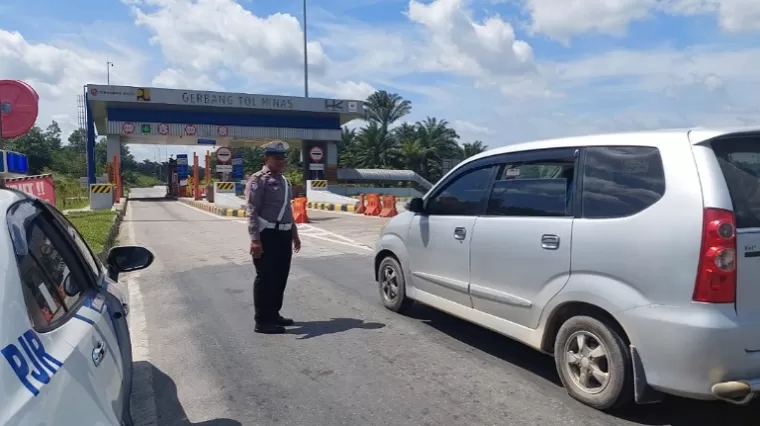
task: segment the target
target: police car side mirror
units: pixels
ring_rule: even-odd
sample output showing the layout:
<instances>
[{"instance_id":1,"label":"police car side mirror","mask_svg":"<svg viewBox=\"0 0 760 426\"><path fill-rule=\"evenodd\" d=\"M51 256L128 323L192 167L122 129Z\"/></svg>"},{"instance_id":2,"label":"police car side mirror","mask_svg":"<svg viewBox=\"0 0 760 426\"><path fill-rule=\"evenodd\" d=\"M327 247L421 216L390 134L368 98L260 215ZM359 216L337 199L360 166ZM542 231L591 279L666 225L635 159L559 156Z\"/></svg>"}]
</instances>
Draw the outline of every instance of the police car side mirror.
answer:
<instances>
[{"instance_id":1,"label":"police car side mirror","mask_svg":"<svg viewBox=\"0 0 760 426\"><path fill-rule=\"evenodd\" d=\"M407 210L412 212L415 213L423 213L424 211L424 203L422 199L422 198L415 197L410 200L407 206Z\"/></svg>"},{"instance_id":2,"label":"police car side mirror","mask_svg":"<svg viewBox=\"0 0 760 426\"><path fill-rule=\"evenodd\" d=\"M151 251L141 246L117 246L110 250L107 259L109 274L113 280L122 272L130 272L144 269L150 266L154 260L154 256Z\"/></svg>"}]
</instances>

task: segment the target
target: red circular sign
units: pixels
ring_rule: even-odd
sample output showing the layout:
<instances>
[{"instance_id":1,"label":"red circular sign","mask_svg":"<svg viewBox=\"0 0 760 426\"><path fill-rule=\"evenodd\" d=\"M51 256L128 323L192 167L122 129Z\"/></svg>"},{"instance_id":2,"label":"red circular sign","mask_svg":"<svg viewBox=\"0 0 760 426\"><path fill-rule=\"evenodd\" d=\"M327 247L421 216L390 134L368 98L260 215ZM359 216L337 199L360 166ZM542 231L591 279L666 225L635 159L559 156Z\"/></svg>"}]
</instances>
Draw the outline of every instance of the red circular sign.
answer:
<instances>
[{"instance_id":1,"label":"red circular sign","mask_svg":"<svg viewBox=\"0 0 760 426\"><path fill-rule=\"evenodd\" d=\"M166 123L162 123L158 125L158 130L159 134L164 135L168 135L170 131L169 125L165 124Z\"/></svg>"},{"instance_id":2,"label":"red circular sign","mask_svg":"<svg viewBox=\"0 0 760 426\"><path fill-rule=\"evenodd\" d=\"M93 96L97 96L99 92L97 88L93 88L91 89L90 90L90 94Z\"/></svg>"},{"instance_id":3,"label":"red circular sign","mask_svg":"<svg viewBox=\"0 0 760 426\"><path fill-rule=\"evenodd\" d=\"M24 82L16 80L0 80L0 114L2 114L2 138L13 138L21 136L30 130L34 125L37 119L39 110L39 95L31 86Z\"/></svg>"},{"instance_id":4,"label":"red circular sign","mask_svg":"<svg viewBox=\"0 0 760 426\"><path fill-rule=\"evenodd\" d=\"M313 146L309 151L309 155L312 161L317 162L321 162L322 158L323 160L324 154L322 148L317 146Z\"/></svg>"},{"instance_id":5,"label":"red circular sign","mask_svg":"<svg viewBox=\"0 0 760 426\"><path fill-rule=\"evenodd\" d=\"M224 137L228 135L228 128L225 126L221 126L217 128L218 132L218 135L222 137Z\"/></svg>"},{"instance_id":6,"label":"red circular sign","mask_svg":"<svg viewBox=\"0 0 760 426\"><path fill-rule=\"evenodd\" d=\"M226 147L222 146L223 147L219 147L216 151L216 156L217 160L221 163L226 163L231 160L232 154L232 153L230 149Z\"/></svg>"},{"instance_id":7,"label":"red circular sign","mask_svg":"<svg viewBox=\"0 0 760 426\"><path fill-rule=\"evenodd\" d=\"M185 133L189 136L194 136L197 132L197 128L195 125L189 124L185 126Z\"/></svg>"},{"instance_id":8,"label":"red circular sign","mask_svg":"<svg viewBox=\"0 0 760 426\"><path fill-rule=\"evenodd\" d=\"M127 122L122 125L122 130L124 134L130 135L134 133L136 129L136 125L132 122Z\"/></svg>"}]
</instances>

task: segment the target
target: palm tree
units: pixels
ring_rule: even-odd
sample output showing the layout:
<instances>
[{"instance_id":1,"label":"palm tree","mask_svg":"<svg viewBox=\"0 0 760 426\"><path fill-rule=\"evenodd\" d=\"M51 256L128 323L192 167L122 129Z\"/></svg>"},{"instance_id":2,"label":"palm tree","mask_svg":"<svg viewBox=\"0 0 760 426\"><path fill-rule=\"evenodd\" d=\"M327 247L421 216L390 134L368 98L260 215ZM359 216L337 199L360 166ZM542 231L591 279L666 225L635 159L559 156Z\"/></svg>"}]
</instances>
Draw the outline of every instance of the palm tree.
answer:
<instances>
[{"instance_id":1,"label":"palm tree","mask_svg":"<svg viewBox=\"0 0 760 426\"><path fill-rule=\"evenodd\" d=\"M390 93L384 91L377 91L368 97L364 104L365 115L367 120L371 122L377 122L381 128L387 130L392 124L410 113L412 107L410 101L404 99L399 95L395 93Z\"/></svg>"},{"instance_id":2,"label":"palm tree","mask_svg":"<svg viewBox=\"0 0 760 426\"><path fill-rule=\"evenodd\" d=\"M355 167L356 163L356 140L357 138L356 129L349 129L345 125L341 130L341 139L337 144L337 148L339 159L339 167Z\"/></svg>"},{"instance_id":3,"label":"palm tree","mask_svg":"<svg viewBox=\"0 0 760 426\"><path fill-rule=\"evenodd\" d=\"M439 120L433 117L428 117L423 121L416 123L422 158L421 169L422 176L429 180L436 180L440 178L441 170L441 159L454 158L458 158L461 154L461 150L457 142L459 137L455 130L451 128L446 120Z\"/></svg>"},{"instance_id":4,"label":"palm tree","mask_svg":"<svg viewBox=\"0 0 760 426\"><path fill-rule=\"evenodd\" d=\"M488 146L483 144L481 140L475 140L475 141L462 144L462 149L463 159L465 159L488 150Z\"/></svg>"},{"instance_id":5,"label":"palm tree","mask_svg":"<svg viewBox=\"0 0 760 426\"><path fill-rule=\"evenodd\" d=\"M356 148L355 152L357 167L374 168L389 168L393 166L395 155L395 142L378 122L372 121L368 125L361 129L357 136L355 144Z\"/></svg>"}]
</instances>

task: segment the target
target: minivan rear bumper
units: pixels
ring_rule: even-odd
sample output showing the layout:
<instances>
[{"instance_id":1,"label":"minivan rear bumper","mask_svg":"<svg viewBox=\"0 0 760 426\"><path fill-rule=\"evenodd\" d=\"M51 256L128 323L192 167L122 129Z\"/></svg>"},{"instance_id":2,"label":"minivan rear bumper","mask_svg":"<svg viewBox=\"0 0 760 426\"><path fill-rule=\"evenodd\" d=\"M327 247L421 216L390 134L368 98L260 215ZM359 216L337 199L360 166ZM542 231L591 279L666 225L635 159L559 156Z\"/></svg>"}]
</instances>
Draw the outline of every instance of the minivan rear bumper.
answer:
<instances>
[{"instance_id":1,"label":"minivan rear bumper","mask_svg":"<svg viewBox=\"0 0 760 426\"><path fill-rule=\"evenodd\" d=\"M760 334L760 324L747 325L738 323L733 305L717 305L693 303L679 306L653 305L642 306L618 313L617 317L640 356L647 384L654 389L668 394L697 399L734 399L733 403L748 403L760 389L760 351L746 351L745 347L751 336Z\"/></svg>"}]
</instances>

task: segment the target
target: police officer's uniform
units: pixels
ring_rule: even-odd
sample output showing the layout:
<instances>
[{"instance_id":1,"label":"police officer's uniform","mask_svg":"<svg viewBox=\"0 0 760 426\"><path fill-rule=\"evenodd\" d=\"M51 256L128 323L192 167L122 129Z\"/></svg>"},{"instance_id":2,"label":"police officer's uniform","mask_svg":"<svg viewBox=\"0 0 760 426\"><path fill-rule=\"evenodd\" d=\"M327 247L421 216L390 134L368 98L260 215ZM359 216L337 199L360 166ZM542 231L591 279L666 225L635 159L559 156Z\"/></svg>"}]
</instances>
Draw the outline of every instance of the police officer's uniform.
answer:
<instances>
[{"instance_id":1,"label":"police officer's uniform","mask_svg":"<svg viewBox=\"0 0 760 426\"><path fill-rule=\"evenodd\" d=\"M260 171L253 174L249 179L246 186L248 215L248 227L251 240L259 242L263 252L259 258L253 260L256 271L253 293L257 331L268 332L276 332L282 326L292 325L293 321L280 315L292 257L294 228L292 208L290 203L292 191L290 184L282 174L274 174L265 165ZM288 147L287 142L275 141L264 146L266 154L286 154Z\"/></svg>"}]
</instances>

